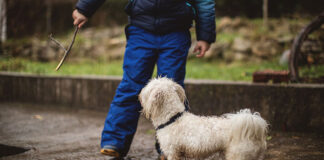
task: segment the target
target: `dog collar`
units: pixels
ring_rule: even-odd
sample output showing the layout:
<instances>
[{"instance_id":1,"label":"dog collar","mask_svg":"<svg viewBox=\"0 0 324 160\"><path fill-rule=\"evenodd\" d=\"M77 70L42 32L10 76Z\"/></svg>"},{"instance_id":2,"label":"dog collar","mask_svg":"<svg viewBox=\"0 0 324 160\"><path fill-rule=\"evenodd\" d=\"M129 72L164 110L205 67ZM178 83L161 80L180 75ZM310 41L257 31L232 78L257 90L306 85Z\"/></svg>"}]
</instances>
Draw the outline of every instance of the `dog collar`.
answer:
<instances>
[{"instance_id":1,"label":"dog collar","mask_svg":"<svg viewBox=\"0 0 324 160\"><path fill-rule=\"evenodd\" d=\"M185 111L177 113L177 114L170 118L170 120L163 124L159 125L156 129L156 131L161 129L169 125L174 122L180 117L184 114L183 113L187 111L187 108Z\"/></svg>"}]
</instances>

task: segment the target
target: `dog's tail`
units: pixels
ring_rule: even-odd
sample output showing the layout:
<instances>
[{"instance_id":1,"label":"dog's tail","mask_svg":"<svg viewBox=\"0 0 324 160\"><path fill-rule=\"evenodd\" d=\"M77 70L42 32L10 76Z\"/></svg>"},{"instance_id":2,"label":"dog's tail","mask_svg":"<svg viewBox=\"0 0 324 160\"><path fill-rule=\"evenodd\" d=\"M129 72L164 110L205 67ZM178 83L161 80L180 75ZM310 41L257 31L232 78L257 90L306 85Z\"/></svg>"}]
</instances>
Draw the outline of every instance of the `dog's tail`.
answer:
<instances>
[{"instance_id":1,"label":"dog's tail","mask_svg":"<svg viewBox=\"0 0 324 160\"><path fill-rule=\"evenodd\" d=\"M268 130L268 125L266 121L262 118L258 112L251 113L250 109L243 109L241 110L235 114L227 114L226 117L229 118L230 122L231 134L230 133L232 142L246 140L258 141L262 144L265 149L266 147L266 138Z\"/></svg>"}]
</instances>

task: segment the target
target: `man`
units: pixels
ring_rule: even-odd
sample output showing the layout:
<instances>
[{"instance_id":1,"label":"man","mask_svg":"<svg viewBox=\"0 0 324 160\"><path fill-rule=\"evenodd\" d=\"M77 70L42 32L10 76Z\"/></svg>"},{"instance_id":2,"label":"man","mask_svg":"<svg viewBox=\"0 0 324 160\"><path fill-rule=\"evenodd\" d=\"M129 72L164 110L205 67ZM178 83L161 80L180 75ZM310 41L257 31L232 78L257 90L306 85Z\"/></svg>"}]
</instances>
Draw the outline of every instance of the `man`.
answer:
<instances>
[{"instance_id":1,"label":"man","mask_svg":"<svg viewBox=\"0 0 324 160\"><path fill-rule=\"evenodd\" d=\"M134 135L136 130L141 108L140 104L138 100L138 95L143 87L145 86L151 77L154 69L154 65L157 64L157 71L158 76L171 78L184 87L185 68L188 51L191 45L191 41L189 29L192 25L193 18L196 22L196 27L197 43L193 52L199 52L197 57L203 57L205 53L209 48L211 43L215 42L215 17L214 0L130 0L125 9L126 12L129 16L129 24L126 29L127 44L124 59L123 69L124 71L122 80L118 87L107 116L102 134L101 145L101 153L107 155L118 158L126 156L129 150ZM105 0L79 0L72 15L74 19L74 24L81 28Z\"/></svg>"}]
</instances>

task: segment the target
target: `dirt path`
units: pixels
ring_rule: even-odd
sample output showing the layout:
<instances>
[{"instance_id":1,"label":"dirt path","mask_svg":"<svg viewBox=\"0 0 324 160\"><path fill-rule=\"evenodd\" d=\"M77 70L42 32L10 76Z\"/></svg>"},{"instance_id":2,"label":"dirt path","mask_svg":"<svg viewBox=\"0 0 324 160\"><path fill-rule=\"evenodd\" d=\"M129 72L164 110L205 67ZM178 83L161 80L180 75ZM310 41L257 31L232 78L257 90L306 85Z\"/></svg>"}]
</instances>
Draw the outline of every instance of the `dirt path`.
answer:
<instances>
[{"instance_id":1,"label":"dirt path","mask_svg":"<svg viewBox=\"0 0 324 160\"><path fill-rule=\"evenodd\" d=\"M69 109L62 107L24 104L0 103L0 144L26 148L31 150L20 154L2 157L0 156L0 160L17 160L40 159L48 160L52 159L59 160L73 159L90 160L88 159L102 160L107 158L99 153L99 149L100 136L106 114L105 112L100 112L88 110ZM266 158L268 160L324 160L324 138L318 135L297 133L292 133L272 132L269 142ZM139 127L127 159L138 160L148 160L155 159L157 155L154 148L154 131L152 126L149 121L142 118L140 120Z\"/></svg>"}]
</instances>

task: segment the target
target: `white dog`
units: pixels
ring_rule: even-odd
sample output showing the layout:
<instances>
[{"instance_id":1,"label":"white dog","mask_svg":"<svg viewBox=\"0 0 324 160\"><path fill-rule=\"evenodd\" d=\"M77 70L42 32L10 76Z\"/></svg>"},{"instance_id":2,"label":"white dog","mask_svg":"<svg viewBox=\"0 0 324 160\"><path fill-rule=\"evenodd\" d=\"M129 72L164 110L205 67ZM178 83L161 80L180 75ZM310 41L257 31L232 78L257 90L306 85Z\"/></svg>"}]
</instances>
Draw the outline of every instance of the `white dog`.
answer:
<instances>
[{"instance_id":1,"label":"white dog","mask_svg":"<svg viewBox=\"0 0 324 160\"><path fill-rule=\"evenodd\" d=\"M223 157L227 160L258 160L263 159L263 155L266 149L267 122L260 117L259 113L253 113L248 109L242 110L235 114L226 114L220 117L215 116L211 117L198 116L186 111L185 110L184 102L186 98L184 89L179 85L171 80L166 78L158 78L150 81L141 91L139 98L143 108L142 112L147 118L151 120L157 131L157 138L160 143L161 149L168 160L177 160L183 158L192 158L197 159L202 158L206 158L217 153L221 153L219 158Z\"/></svg>"}]
</instances>

